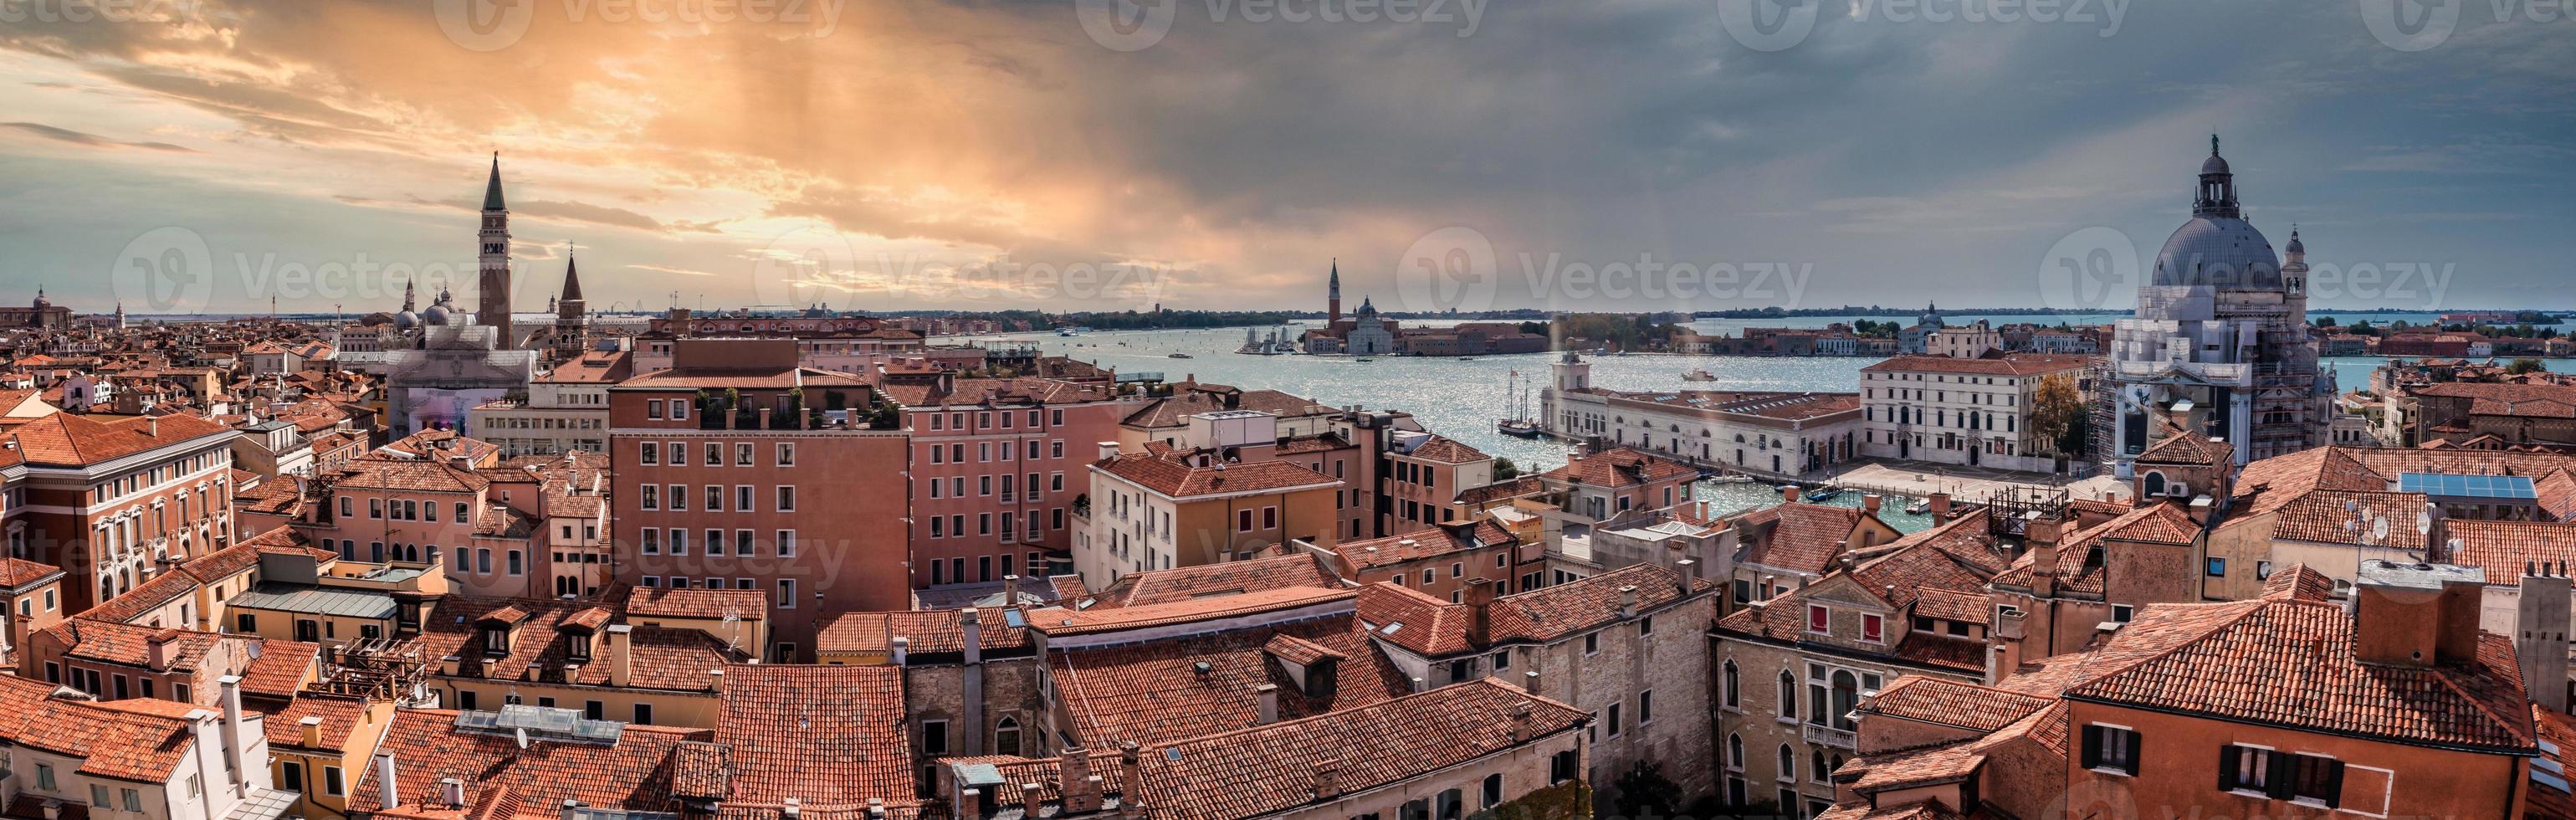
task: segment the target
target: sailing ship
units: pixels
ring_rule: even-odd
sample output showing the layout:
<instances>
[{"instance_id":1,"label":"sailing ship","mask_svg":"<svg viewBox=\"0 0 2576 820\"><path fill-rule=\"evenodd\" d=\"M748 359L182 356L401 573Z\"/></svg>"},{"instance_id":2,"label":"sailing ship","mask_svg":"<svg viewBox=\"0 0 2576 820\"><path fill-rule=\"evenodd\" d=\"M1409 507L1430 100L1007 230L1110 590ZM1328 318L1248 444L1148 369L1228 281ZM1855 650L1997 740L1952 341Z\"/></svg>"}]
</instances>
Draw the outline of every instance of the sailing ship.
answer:
<instances>
[{"instance_id":1,"label":"sailing ship","mask_svg":"<svg viewBox=\"0 0 2576 820\"><path fill-rule=\"evenodd\" d=\"M1511 408L1511 414L1498 422L1498 432L1513 437L1527 439L1538 439L1546 435L1538 421L1530 411L1530 381L1514 370L1507 379L1507 401Z\"/></svg>"}]
</instances>

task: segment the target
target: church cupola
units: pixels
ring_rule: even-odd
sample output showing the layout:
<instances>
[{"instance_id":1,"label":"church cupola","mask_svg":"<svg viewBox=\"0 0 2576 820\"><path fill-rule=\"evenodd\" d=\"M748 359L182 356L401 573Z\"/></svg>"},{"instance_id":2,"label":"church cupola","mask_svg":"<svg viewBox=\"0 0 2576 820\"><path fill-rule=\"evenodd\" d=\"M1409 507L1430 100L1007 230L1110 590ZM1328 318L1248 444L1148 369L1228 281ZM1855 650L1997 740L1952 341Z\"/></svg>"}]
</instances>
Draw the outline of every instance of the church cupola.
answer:
<instances>
[{"instance_id":1,"label":"church cupola","mask_svg":"<svg viewBox=\"0 0 2576 820\"><path fill-rule=\"evenodd\" d=\"M2211 138L2212 153L2204 162L2199 175L2198 192L2193 212L2195 216L2242 218L2229 164L2219 155L2219 138L2214 133Z\"/></svg>"}]
</instances>

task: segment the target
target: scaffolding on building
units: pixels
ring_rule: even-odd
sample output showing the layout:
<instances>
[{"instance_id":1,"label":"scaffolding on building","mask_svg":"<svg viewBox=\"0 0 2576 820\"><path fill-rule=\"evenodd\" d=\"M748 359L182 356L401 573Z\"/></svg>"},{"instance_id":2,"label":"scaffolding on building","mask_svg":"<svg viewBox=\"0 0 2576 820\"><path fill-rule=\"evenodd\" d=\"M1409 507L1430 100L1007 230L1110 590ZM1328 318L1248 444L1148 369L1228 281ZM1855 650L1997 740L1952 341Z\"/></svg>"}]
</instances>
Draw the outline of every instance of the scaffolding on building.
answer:
<instances>
[{"instance_id":1,"label":"scaffolding on building","mask_svg":"<svg viewBox=\"0 0 2576 820\"><path fill-rule=\"evenodd\" d=\"M323 692L395 701L398 706L415 707L430 705L425 683L428 669L426 650L419 638L358 638L342 645L325 649L325 676L313 688Z\"/></svg>"}]
</instances>

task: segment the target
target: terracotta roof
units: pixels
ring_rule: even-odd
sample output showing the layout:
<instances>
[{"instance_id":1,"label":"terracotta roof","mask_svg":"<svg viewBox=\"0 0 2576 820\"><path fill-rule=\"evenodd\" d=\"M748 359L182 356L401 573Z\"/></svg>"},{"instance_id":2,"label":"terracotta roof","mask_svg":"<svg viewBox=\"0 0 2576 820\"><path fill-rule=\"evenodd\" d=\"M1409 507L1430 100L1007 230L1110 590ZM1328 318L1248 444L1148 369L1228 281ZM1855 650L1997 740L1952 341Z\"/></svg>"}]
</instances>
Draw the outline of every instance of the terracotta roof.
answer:
<instances>
[{"instance_id":1,"label":"terracotta roof","mask_svg":"<svg viewBox=\"0 0 2576 820\"><path fill-rule=\"evenodd\" d=\"M58 579L64 571L60 567L22 559L0 557L0 588L14 589L41 581Z\"/></svg>"},{"instance_id":2,"label":"terracotta roof","mask_svg":"<svg viewBox=\"0 0 2576 820\"><path fill-rule=\"evenodd\" d=\"M1357 607L1364 626L1378 639L1426 657L1442 658L1483 650L1467 641L1467 627L1473 613L1466 604L1453 604L1402 585L1378 583L1363 586Z\"/></svg>"},{"instance_id":3,"label":"terracotta roof","mask_svg":"<svg viewBox=\"0 0 2576 820\"><path fill-rule=\"evenodd\" d=\"M278 710L266 712L265 733L269 745L274 749L305 749L301 722L308 717L320 717L321 745L316 751L338 752L361 723L365 721L369 707L366 699L355 696L315 693L297 695Z\"/></svg>"},{"instance_id":4,"label":"terracotta roof","mask_svg":"<svg viewBox=\"0 0 2576 820\"><path fill-rule=\"evenodd\" d=\"M2053 703L2053 699L1969 683L1921 675L1904 675L1859 706L1860 711L1985 733L1995 732Z\"/></svg>"},{"instance_id":5,"label":"terracotta roof","mask_svg":"<svg viewBox=\"0 0 2576 820\"><path fill-rule=\"evenodd\" d=\"M16 425L12 430L26 463L49 466L72 467L93 465L158 448L218 434L236 434L229 428L211 420L185 414L127 417L104 422L83 415L57 412Z\"/></svg>"},{"instance_id":6,"label":"terracotta roof","mask_svg":"<svg viewBox=\"0 0 2576 820\"><path fill-rule=\"evenodd\" d=\"M1311 554L1290 555L1130 573L1089 597L1082 609L1148 605L1291 587L1336 588L1343 583ZM1084 596L1078 595L1059 600L1072 601Z\"/></svg>"},{"instance_id":7,"label":"terracotta roof","mask_svg":"<svg viewBox=\"0 0 2576 820\"><path fill-rule=\"evenodd\" d=\"M1401 535L1358 541L1342 542L1331 548L1354 570L1368 570L1428 559L1441 559L1485 547L1516 544L1516 540L1510 532L1491 520L1482 520L1462 525L1434 526Z\"/></svg>"},{"instance_id":8,"label":"terracotta roof","mask_svg":"<svg viewBox=\"0 0 2576 820\"><path fill-rule=\"evenodd\" d=\"M2296 600L2322 602L2330 599L2335 585L2333 579L2310 568L2305 563L2294 563L2277 569L2265 580L2260 597L2269 600Z\"/></svg>"},{"instance_id":9,"label":"terracotta roof","mask_svg":"<svg viewBox=\"0 0 2576 820\"><path fill-rule=\"evenodd\" d=\"M1279 686L1279 716L1290 719L1358 707L1402 696L1411 690L1406 675L1372 646L1355 616L1344 614L1251 628L1229 630L1105 648L1054 652L1047 657L1057 701L1067 709L1077 740L1093 748L1108 748L1123 740L1149 744L1203 736L1254 725L1259 714L1256 687L1265 683ZM1276 636L1285 634L1309 641L1349 658L1338 664L1330 698L1309 697L1264 650Z\"/></svg>"},{"instance_id":10,"label":"terracotta roof","mask_svg":"<svg viewBox=\"0 0 2576 820\"><path fill-rule=\"evenodd\" d=\"M317 660L321 649L319 644L275 639L260 639L260 654L251 660L242 674L241 687L243 694L282 699L295 697L318 672Z\"/></svg>"},{"instance_id":11,"label":"terracotta roof","mask_svg":"<svg viewBox=\"0 0 2576 820\"><path fill-rule=\"evenodd\" d=\"M1302 466L1283 461L1252 461L1200 467L1188 463L1200 451L1186 450L1163 453L1131 453L1095 463L1096 468L1166 496L1181 498L1197 496L1341 486L1340 481Z\"/></svg>"},{"instance_id":12,"label":"terracotta roof","mask_svg":"<svg viewBox=\"0 0 2576 820\"><path fill-rule=\"evenodd\" d=\"M502 680L556 680L568 675L572 684L604 687L609 680L610 666L602 652L591 654L593 660L567 672L564 668L573 656L568 643L582 636L557 630L563 620L595 605L590 601L518 600L448 596L424 621L421 639L424 656L433 659L451 655L460 658L457 676ZM730 670L750 657L699 630L637 626L630 632L630 686L677 691L705 691L710 686L709 670ZM477 642L484 621L519 624L508 654L487 656Z\"/></svg>"},{"instance_id":13,"label":"terracotta roof","mask_svg":"<svg viewBox=\"0 0 2576 820\"><path fill-rule=\"evenodd\" d=\"M913 802L915 772L905 727L903 669L887 666L798 666L750 665L729 672L713 742L728 746L732 774L730 801L771 804L793 798L822 810L864 807L870 798L897 805Z\"/></svg>"},{"instance_id":14,"label":"terracotta roof","mask_svg":"<svg viewBox=\"0 0 2576 820\"><path fill-rule=\"evenodd\" d=\"M169 713L176 709L197 710L193 705L148 699L100 703L49 697L57 686L14 676L0 675L0 737L14 744L81 760L77 772L97 777L152 783L166 783L176 776L175 769L193 742L195 733L189 721Z\"/></svg>"},{"instance_id":15,"label":"terracotta roof","mask_svg":"<svg viewBox=\"0 0 2576 820\"><path fill-rule=\"evenodd\" d=\"M82 619L120 623L132 622L161 609L170 603L193 594L201 584L186 572L164 572L109 600L79 614Z\"/></svg>"},{"instance_id":16,"label":"terracotta roof","mask_svg":"<svg viewBox=\"0 0 2576 820\"><path fill-rule=\"evenodd\" d=\"M2365 664L2355 658L2355 618L2334 603L2269 599L2235 603L2149 605L2105 647L2099 675L2068 690L2072 698L2335 734L2468 749L2525 752L2533 748L2533 729L2511 643L2503 636L2481 635L2476 659L2468 667L2416 669ZM2175 643L2152 637L2132 642L2133 631L2169 626L2192 637ZM2132 658L2113 651L2133 642L2153 644Z\"/></svg>"},{"instance_id":17,"label":"terracotta roof","mask_svg":"<svg viewBox=\"0 0 2576 820\"><path fill-rule=\"evenodd\" d=\"M2233 459L2233 445L2186 432L2170 431L2163 438L2143 451L2136 459L2136 463L2194 466L2207 466L2225 463Z\"/></svg>"},{"instance_id":18,"label":"terracotta roof","mask_svg":"<svg viewBox=\"0 0 2576 820\"><path fill-rule=\"evenodd\" d=\"M942 391L935 380L907 381L885 380L877 387L890 398L905 407L990 406L1017 406L1107 401L1110 397L1100 385L1041 378L961 378L952 380L948 390Z\"/></svg>"},{"instance_id":19,"label":"terracotta roof","mask_svg":"<svg viewBox=\"0 0 2576 820\"><path fill-rule=\"evenodd\" d=\"M816 650L823 653L889 652L892 637L905 637L908 652L916 656L927 654L962 654L965 648L963 609L889 612L854 612L837 615L816 635ZM1011 608L995 607L978 609L979 644L985 652L1025 650L1030 646L1026 628L1011 626L1011 620L1021 617Z\"/></svg>"},{"instance_id":20,"label":"terracotta roof","mask_svg":"<svg viewBox=\"0 0 2576 820\"><path fill-rule=\"evenodd\" d=\"M1355 794L1500 754L1542 738L1578 729L1588 721L1588 713L1558 702L1528 695L1489 678L1345 710L1153 747L1140 755L1139 781L1129 789L1157 820L1234 820L1273 815L1315 803L1315 771L1329 761L1336 761L1335 784L1341 794ZM1526 740L1514 742L1515 709L1528 708Z\"/></svg>"},{"instance_id":21,"label":"terracotta roof","mask_svg":"<svg viewBox=\"0 0 2576 820\"><path fill-rule=\"evenodd\" d=\"M2176 545L2189 545L2198 537L2200 526L2174 503L2156 503L2134 508L2118 517L2064 538L2056 550L2059 589L2094 594L2104 594L2107 585L2106 566L2091 561L2091 552L2095 546L2115 541ZM1992 579L1994 585L2024 589L2031 589L2034 552L2025 552L2010 568Z\"/></svg>"},{"instance_id":22,"label":"terracotta roof","mask_svg":"<svg viewBox=\"0 0 2576 820\"><path fill-rule=\"evenodd\" d=\"M1082 635L1278 612L1354 600L1358 593L1338 585L1333 588L1293 587L1253 591L1170 602L1119 607L1096 607L1078 611L1055 606L1028 612L1029 627L1050 636Z\"/></svg>"},{"instance_id":23,"label":"terracotta roof","mask_svg":"<svg viewBox=\"0 0 2576 820\"><path fill-rule=\"evenodd\" d=\"M2576 561L2576 522L2542 522L2453 519L2445 523L2451 537L2459 542L2458 549L2443 558L2448 563L2485 568L2488 584L2509 585L2517 583L2529 565L2546 566Z\"/></svg>"},{"instance_id":24,"label":"terracotta roof","mask_svg":"<svg viewBox=\"0 0 2576 820\"><path fill-rule=\"evenodd\" d=\"M1627 447L1617 447L1594 454L1577 457L1562 466L1541 474L1542 478L1565 482L1578 482L1588 485L1613 489L1644 485L1649 483L1685 477L1696 477L1698 471L1683 464Z\"/></svg>"},{"instance_id":25,"label":"terracotta roof","mask_svg":"<svg viewBox=\"0 0 2576 820\"><path fill-rule=\"evenodd\" d=\"M381 786L377 765L362 766L349 797L351 806L367 806L375 816L441 820L560 820L562 802L570 799L595 808L676 813L681 807L670 791L670 768L677 749L684 743L706 739L709 731L627 724L614 745L542 740L525 750L508 734L456 730L457 711L410 709L397 711L375 751L393 755L401 804L392 810L378 810ZM464 783L463 806L441 805L439 781L455 778Z\"/></svg>"},{"instance_id":26,"label":"terracotta roof","mask_svg":"<svg viewBox=\"0 0 2576 820\"><path fill-rule=\"evenodd\" d=\"M473 469L460 469L443 460L416 460L354 459L333 480L336 488L404 492L473 493L486 489L492 481Z\"/></svg>"},{"instance_id":27,"label":"terracotta roof","mask_svg":"<svg viewBox=\"0 0 2576 820\"><path fill-rule=\"evenodd\" d=\"M1488 613L1494 642L1525 641L1547 642L1626 620L1620 614L1624 587L1635 586L1636 612L1652 612L1685 597L1681 590L1682 578L1671 570L1652 564L1638 564L1583 578L1498 598ZM1693 595L1714 591L1715 585L1701 580L1694 585Z\"/></svg>"},{"instance_id":28,"label":"terracotta roof","mask_svg":"<svg viewBox=\"0 0 2576 820\"><path fill-rule=\"evenodd\" d=\"M636 587L628 589L623 612L631 617L646 618L662 617L700 619L720 619L730 616L745 620L763 620L770 601L766 593L756 590L660 587Z\"/></svg>"},{"instance_id":29,"label":"terracotta roof","mask_svg":"<svg viewBox=\"0 0 2576 820\"><path fill-rule=\"evenodd\" d=\"M1536 495L1544 491L1544 484L1535 476L1524 476L1497 482L1481 487L1468 488L1459 492L1454 499L1459 503L1474 505L1505 499Z\"/></svg>"},{"instance_id":30,"label":"terracotta roof","mask_svg":"<svg viewBox=\"0 0 2576 820\"><path fill-rule=\"evenodd\" d=\"M2415 531L2417 520L2428 508L2429 498L2421 493L2317 489L2279 506L2272 530L2274 540L2292 540L2336 544L2370 544L2419 549L2425 546L2426 536ZM2380 519L2389 521L2386 538L2374 538L2374 522ZM2365 510L2368 517L2347 530Z\"/></svg>"},{"instance_id":31,"label":"terracotta roof","mask_svg":"<svg viewBox=\"0 0 2576 820\"><path fill-rule=\"evenodd\" d=\"M1762 518L1752 519L1754 523L1774 522L1765 537L1761 537L1746 560L1765 566L1794 571L1821 574L1831 569L1850 541L1853 530L1860 526L1864 513L1859 509L1794 502L1767 508Z\"/></svg>"},{"instance_id":32,"label":"terracotta roof","mask_svg":"<svg viewBox=\"0 0 2576 820\"><path fill-rule=\"evenodd\" d=\"M1454 464L1489 460L1490 456L1463 443L1437 435L1431 435L1406 454L1412 457L1431 461Z\"/></svg>"}]
</instances>

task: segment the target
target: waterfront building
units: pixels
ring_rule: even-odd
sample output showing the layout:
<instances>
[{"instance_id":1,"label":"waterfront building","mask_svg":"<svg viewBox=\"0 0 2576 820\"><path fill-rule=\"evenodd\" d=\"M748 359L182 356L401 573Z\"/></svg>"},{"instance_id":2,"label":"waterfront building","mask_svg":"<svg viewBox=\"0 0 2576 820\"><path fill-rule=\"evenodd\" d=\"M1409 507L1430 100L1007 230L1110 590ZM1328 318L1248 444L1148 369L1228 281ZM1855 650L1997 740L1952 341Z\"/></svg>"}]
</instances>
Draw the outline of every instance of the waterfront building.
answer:
<instances>
[{"instance_id":1,"label":"waterfront building","mask_svg":"<svg viewBox=\"0 0 2576 820\"><path fill-rule=\"evenodd\" d=\"M1771 477L1794 477L1857 459L1864 422L1860 393L1718 391L1631 392L1594 387L1590 381L1590 366L1569 350L1551 365L1553 378L1540 394L1540 418L1549 435L1576 440L1598 440L1609 446L1626 446L1694 464Z\"/></svg>"},{"instance_id":2,"label":"waterfront building","mask_svg":"<svg viewBox=\"0 0 2576 820\"><path fill-rule=\"evenodd\" d=\"M794 340L799 366L865 378L896 359L926 353L922 335L888 321L853 315L838 315L826 310L813 310L790 316L752 315L748 311L702 316L686 308L673 307L662 317L653 318L633 340L636 373L649 373L674 366L676 345L689 338L757 338ZM960 348L981 358L980 349Z\"/></svg>"},{"instance_id":3,"label":"waterfront building","mask_svg":"<svg viewBox=\"0 0 2576 820\"><path fill-rule=\"evenodd\" d=\"M2030 422L2040 387L2049 378L2080 379L2092 360L2078 356L2017 353L1984 358L1958 358L1936 355L1895 357L1864 367L1861 372L1862 431L1861 452L1866 456L2036 472L2058 472L2058 444L2031 433Z\"/></svg>"},{"instance_id":4,"label":"waterfront building","mask_svg":"<svg viewBox=\"0 0 2576 820\"><path fill-rule=\"evenodd\" d=\"M1338 542L1336 500L1345 483L1311 469L1256 453L1248 457L1241 450L1276 447L1274 420L1265 414L1237 411L1204 415L1209 437L1186 448L1155 445L1130 453L1107 441L1097 445L1098 460L1090 466L1093 490L1087 506L1076 506L1073 565L1087 586L1106 586L1126 573L1211 564L1248 558L1265 549L1298 540L1326 548Z\"/></svg>"},{"instance_id":5,"label":"waterfront building","mask_svg":"<svg viewBox=\"0 0 2576 820\"><path fill-rule=\"evenodd\" d=\"M1971 324L1955 327L1943 327L1929 334L1926 343L1928 355L1956 358L1973 359L2003 348L2003 336L1985 320L1981 319Z\"/></svg>"},{"instance_id":6,"label":"waterfront building","mask_svg":"<svg viewBox=\"0 0 2576 820\"><path fill-rule=\"evenodd\" d=\"M39 287L29 307L0 307L0 328L23 329L62 329L71 327L73 319L72 308L53 304L46 298L43 287Z\"/></svg>"},{"instance_id":7,"label":"waterfront building","mask_svg":"<svg viewBox=\"0 0 2576 820\"><path fill-rule=\"evenodd\" d=\"M2304 249L2294 230L2285 266L2262 233L2244 219L2231 171L2213 135L2211 155L2202 163L2193 216L2166 241L2140 291L2136 316L2118 321L2111 353L2111 380L2104 397L2110 404L2112 459L2125 477L2134 459L2169 430L2231 442L2238 465L2323 445L2331 415L2332 381L2318 373L2317 347L2307 322Z\"/></svg>"},{"instance_id":8,"label":"waterfront building","mask_svg":"<svg viewBox=\"0 0 2576 820\"><path fill-rule=\"evenodd\" d=\"M1071 555L1074 501L1092 493L1090 464L1101 441L1113 439L1124 405L1099 386L1039 378L962 378L952 371L923 367L889 366L878 371L875 387L897 406L911 445L911 585L917 589L996 584L1011 576L1048 576L1050 565Z\"/></svg>"},{"instance_id":9,"label":"waterfront building","mask_svg":"<svg viewBox=\"0 0 2576 820\"><path fill-rule=\"evenodd\" d=\"M1930 341L1933 335L1947 326L1936 305L1927 304L1926 311L1918 317L1917 323L1898 330L1897 342L1899 355L1930 355Z\"/></svg>"}]
</instances>

